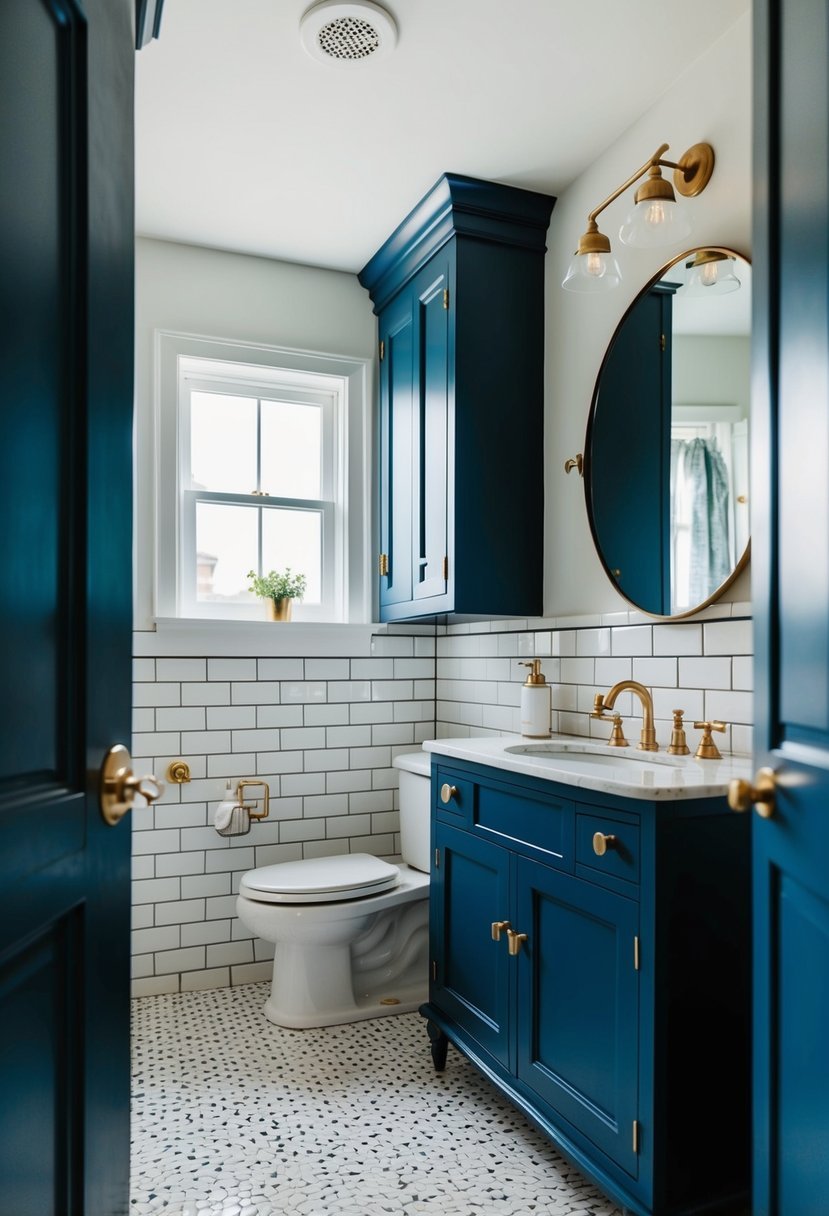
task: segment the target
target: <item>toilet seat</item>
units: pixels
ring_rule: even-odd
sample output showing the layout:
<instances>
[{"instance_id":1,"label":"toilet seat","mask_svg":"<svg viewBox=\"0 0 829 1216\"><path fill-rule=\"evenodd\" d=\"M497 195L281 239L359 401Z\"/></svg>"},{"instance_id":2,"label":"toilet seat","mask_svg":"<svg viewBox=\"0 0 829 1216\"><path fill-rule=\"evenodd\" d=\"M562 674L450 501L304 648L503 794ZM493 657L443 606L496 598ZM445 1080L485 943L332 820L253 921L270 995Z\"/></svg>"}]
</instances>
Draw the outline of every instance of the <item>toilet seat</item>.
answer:
<instances>
[{"instance_id":1,"label":"toilet seat","mask_svg":"<svg viewBox=\"0 0 829 1216\"><path fill-rule=\"evenodd\" d=\"M255 901L293 904L335 902L379 894L397 885L400 879L399 868L369 854L348 854L280 863L250 871L245 874L240 885L240 895Z\"/></svg>"}]
</instances>

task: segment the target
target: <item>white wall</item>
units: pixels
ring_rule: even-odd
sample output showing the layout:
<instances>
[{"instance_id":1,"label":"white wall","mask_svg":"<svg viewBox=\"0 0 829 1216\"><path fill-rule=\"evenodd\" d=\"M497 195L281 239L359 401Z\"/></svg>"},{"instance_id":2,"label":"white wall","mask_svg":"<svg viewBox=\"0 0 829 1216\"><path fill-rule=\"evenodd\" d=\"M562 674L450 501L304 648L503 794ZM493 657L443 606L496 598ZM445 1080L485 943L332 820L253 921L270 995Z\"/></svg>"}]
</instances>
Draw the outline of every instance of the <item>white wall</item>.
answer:
<instances>
[{"instance_id":1,"label":"white wall","mask_svg":"<svg viewBox=\"0 0 829 1216\"><path fill-rule=\"evenodd\" d=\"M748 14L681 76L674 86L558 199L550 226L546 267L546 401L545 616L613 611L629 608L608 581L595 554L584 506L583 485L575 474L564 476L563 460L584 450L585 429L596 377L605 350L621 316L640 289L664 263L689 246L708 243L727 246L750 256L751 168L751 28ZM669 249L634 250L618 242L618 227L632 204L632 192L627 192L599 217L599 228L609 236L622 271L623 283L607 295L582 295L563 291L560 286L589 213L663 142L670 142L669 159L678 159L694 142L711 142L717 156L713 177L701 197L683 201L693 223L692 237ZM742 602L751 598L747 570L725 596Z\"/></svg>"},{"instance_id":2,"label":"white wall","mask_svg":"<svg viewBox=\"0 0 829 1216\"><path fill-rule=\"evenodd\" d=\"M750 338L739 335L675 335L673 339L672 392L674 403L693 405L739 405L741 419L750 415Z\"/></svg>"},{"instance_id":3,"label":"white wall","mask_svg":"<svg viewBox=\"0 0 829 1216\"><path fill-rule=\"evenodd\" d=\"M136 348L135 625L140 631L153 627L153 515L155 495L152 442L153 382L153 331L158 329L369 359L375 355L376 327L367 295L354 275L140 237L136 246ZM362 486L352 487L352 501L360 501Z\"/></svg>"}]
</instances>

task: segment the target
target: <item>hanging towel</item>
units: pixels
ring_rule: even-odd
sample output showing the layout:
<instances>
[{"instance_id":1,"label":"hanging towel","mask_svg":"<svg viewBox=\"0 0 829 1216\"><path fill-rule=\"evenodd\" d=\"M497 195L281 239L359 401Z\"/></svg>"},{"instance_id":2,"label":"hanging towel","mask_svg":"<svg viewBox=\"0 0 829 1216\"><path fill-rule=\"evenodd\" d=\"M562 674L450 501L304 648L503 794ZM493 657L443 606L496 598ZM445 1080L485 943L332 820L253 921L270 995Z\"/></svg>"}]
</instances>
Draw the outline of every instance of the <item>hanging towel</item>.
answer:
<instances>
[{"instance_id":1,"label":"hanging towel","mask_svg":"<svg viewBox=\"0 0 829 1216\"><path fill-rule=\"evenodd\" d=\"M728 515L729 507L729 488L727 467L715 439L695 438L689 442L685 453L684 470L689 484L692 506L691 519L690 598L691 605L701 603L708 599L731 573L732 564L729 552Z\"/></svg>"}]
</instances>

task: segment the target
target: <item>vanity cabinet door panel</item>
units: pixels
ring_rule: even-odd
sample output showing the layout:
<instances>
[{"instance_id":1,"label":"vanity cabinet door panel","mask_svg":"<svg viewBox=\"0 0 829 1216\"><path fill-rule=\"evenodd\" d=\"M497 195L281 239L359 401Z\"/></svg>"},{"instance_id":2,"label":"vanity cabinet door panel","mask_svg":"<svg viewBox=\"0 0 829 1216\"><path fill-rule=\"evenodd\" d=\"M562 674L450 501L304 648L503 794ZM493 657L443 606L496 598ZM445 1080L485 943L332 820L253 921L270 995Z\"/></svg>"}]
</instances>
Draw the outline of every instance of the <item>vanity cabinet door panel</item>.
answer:
<instances>
[{"instance_id":1,"label":"vanity cabinet door panel","mask_svg":"<svg viewBox=\"0 0 829 1216\"><path fill-rule=\"evenodd\" d=\"M415 332L411 293L405 292L385 310L380 320L380 336L383 352L380 368L380 450L381 458L380 515L380 536L381 552L387 560L386 574L381 572L379 598L381 607L410 601L412 597L412 565L413 561L411 511L413 488L414 396Z\"/></svg>"},{"instance_id":2,"label":"vanity cabinet door panel","mask_svg":"<svg viewBox=\"0 0 829 1216\"><path fill-rule=\"evenodd\" d=\"M436 963L430 999L505 1067L511 1067L510 1034L510 963L505 932L499 942L492 939L492 922L510 920L510 856L504 849L438 822L434 837L440 860L433 872L431 889L432 937L432 957Z\"/></svg>"},{"instance_id":3,"label":"vanity cabinet door panel","mask_svg":"<svg viewBox=\"0 0 829 1216\"><path fill-rule=\"evenodd\" d=\"M539 1096L634 1178L638 1173L638 1159L633 1150L633 1122L637 1118L638 1030L638 973L634 967L634 940L638 930L638 905L618 895L529 860L518 857L516 875L516 929L529 935L518 958L518 1044L517 1073Z\"/></svg>"}]
</instances>

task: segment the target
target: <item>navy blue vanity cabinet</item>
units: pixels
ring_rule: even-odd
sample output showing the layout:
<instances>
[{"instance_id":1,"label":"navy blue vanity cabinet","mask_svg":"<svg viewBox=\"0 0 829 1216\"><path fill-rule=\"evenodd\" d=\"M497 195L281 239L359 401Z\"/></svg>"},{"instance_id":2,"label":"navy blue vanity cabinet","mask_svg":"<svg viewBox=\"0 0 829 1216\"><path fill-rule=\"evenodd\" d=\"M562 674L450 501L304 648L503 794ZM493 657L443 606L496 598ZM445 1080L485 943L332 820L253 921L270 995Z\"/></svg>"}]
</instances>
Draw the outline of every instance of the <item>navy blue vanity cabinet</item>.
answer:
<instances>
[{"instance_id":1,"label":"navy blue vanity cabinet","mask_svg":"<svg viewBox=\"0 0 829 1216\"><path fill-rule=\"evenodd\" d=\"M426 1007L435 1066L443 1067L447 1040L455 1044L605 1192L638 1216L677 1216L738 1210L748 1191L749 1093L749 828L747 819L729 812L724 799L636 801L435 755L432 773L434 867L430 895L431 986Z\"/></svg>"},{"instance_id":2,"label":"navy blue vanity cabinet","mask_svg":"<svg viewBox=\"0 0 829 1216\"><path fill-rule=\"evenodd\" d=\"M364 268L359 279L369 291L379 323L379 604L381 621L451 614L488 615L539 615L542 605L543 427L544 273L545 235L554 200L548 196L447 173L438 182Z\"/></svg>"}]
</instances>

